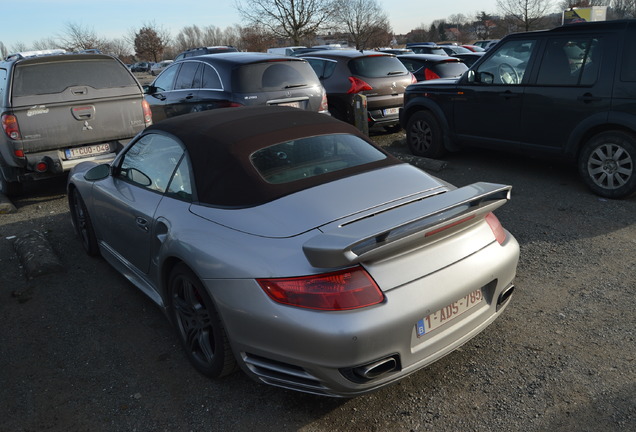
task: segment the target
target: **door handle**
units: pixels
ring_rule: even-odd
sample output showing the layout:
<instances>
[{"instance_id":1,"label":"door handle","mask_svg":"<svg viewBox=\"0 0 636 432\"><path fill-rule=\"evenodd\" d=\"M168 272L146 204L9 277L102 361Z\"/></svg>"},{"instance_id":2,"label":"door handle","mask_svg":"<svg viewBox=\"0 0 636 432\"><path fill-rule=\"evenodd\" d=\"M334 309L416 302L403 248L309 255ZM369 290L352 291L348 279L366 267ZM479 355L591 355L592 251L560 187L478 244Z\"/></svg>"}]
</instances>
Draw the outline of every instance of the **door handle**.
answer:
<instances>
[{"instance_id":1,"label":"door handle","mask_svg":"<svg viewBox=\"0 0 636 432\"><path fill-rule=\"evenodd\" d=\"M602 98L593 96L591 93L587 93L576 99L585 103L592 102L597 102L602 100Z\"/></svg>"},{"instance_id":2,"label":"door handle","mask_svg":"<svg viewBox=\"0 0 636 432\"><path fill-rule=\"evenodd\" d=\"M516 98L520 97L520 94L518 93L514 93L509 91L505 91L507 92L499 93L499 96L504 98L507 99Z\"/></svg>"},{"instance_id":3,"label":"door handle","mask_svg":"<svg viewBox=\"0 0 636 432\"><path fill-rule=\"evenodd\" d=\"M192 99L194 96L194 94L189 94L184 98L187 100Z\"/></svg>"},{"instance_id":4,"label":"door handle","mask_svg":"<svg viewBox=\"0 0 636 432\"><path fill-rule=\"evenodd\" d=\"M138 227L141 228L144 232L148 232L149 230L149 225L147 220L141 217L136 217L136 219L135 221Z\"/></svg>"}]
</instances>

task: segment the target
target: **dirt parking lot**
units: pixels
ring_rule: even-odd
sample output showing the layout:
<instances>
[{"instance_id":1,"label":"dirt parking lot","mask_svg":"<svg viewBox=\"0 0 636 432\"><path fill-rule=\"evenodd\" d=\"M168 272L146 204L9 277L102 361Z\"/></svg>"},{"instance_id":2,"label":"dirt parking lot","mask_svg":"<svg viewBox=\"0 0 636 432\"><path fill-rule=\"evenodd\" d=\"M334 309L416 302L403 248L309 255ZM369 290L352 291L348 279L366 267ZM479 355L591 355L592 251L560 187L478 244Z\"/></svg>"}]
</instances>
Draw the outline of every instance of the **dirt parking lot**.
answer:
<instances>
[{"instance_id":1,"label":"dirt parking lot","mask_svg":"<svg viewBox=\"0 0 636 432\"><path fill-rule=\"evenodd\" d=\"M241 373L213 382L202 377L190 366L162 312L103 261L86 257L72 233L62 179L47 185L33 185L15 202L18 213L0 215L0 404L0 431L463 431L636 431L636 356L634 326L636 319L636 197L620 201L604 200L586 191L573 168L550 162L506 156L484 151L470 151L449 156L445 169L431 173L459 186L482 180L514 185L512 201L497 211L500 221L520 240L521 256L513 301L499 321L457 351L400 382L369 395L351 399L332 399L296 393L255 383ZM45 236L62 267L29 280L15 250L15 241L35 230ZM405 148L390 144L403 138L401 134L374 136L375 141L401 154Z\"/></svg>"}]
</instances>

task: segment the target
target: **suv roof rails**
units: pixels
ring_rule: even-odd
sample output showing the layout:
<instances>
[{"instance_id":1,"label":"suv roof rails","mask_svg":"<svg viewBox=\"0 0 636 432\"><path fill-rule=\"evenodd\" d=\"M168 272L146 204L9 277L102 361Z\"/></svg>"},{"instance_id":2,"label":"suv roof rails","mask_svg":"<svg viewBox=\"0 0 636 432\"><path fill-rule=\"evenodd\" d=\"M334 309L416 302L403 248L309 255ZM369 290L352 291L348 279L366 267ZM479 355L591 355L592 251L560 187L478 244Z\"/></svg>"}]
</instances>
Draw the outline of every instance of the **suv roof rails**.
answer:
<instances>
[{"instance_id":1,"label":"suv roof rails","mask_svg":"<svg viewBox=\"0 0 636 432\"><path fill-rule=\"evenodd\" d=\"M21 59L29 57L62 54L67 53L67 51L63 49L49 49L45 50L40 50L24 51L10 54L4 59L8 61Z\"/></svg>"}]
</instances>

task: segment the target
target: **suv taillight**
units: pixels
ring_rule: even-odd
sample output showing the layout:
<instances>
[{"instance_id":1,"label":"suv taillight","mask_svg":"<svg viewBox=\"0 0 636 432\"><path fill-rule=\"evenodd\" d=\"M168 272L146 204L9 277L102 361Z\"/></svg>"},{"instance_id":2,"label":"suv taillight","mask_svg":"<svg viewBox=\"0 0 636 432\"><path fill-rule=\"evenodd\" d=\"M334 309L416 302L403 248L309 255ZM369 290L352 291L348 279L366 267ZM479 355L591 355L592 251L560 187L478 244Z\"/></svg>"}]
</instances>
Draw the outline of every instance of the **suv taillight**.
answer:
<instances>
[{"instance_id":1,"label":"suv taillight","mask_svg":"<svg viewBox=\"0 0 636 432\"><path fill-rule=\"evenodd\" d=\"M328 101L327 97L326 92L323 87L322 92L322 98L319 110L319 112L327 112L328 110Z\"/></svg>"},{"instance_id":2,"label":"suv taillight","mask_svg":"<svg viewBox=\"0 0 636 432\"><path fill-rule=\"evenodd\" d=\"M144 121L146 126L150 126L152 123L152 114L151 109L149 104L146 100L142 100L142 108L144 117Z\"/></svg>"},{"instance_id":3,"label":"suv taillight","mask_svg":"<svg viewBox=\"0 0 636 432\"><path fill-rule=\"evenodd\" d=\"M356 77L351 76L348 78L351 83L351 86L347 93L350 94L355 94L361 92L361 91L372 90L372 88L369 84L362 80Z\"/></svg>"},{"instance_id":4,"label":"suv taillight","mask_svg":"<svg viewBox=\"0 0 636 432\"><path fill-rule=\"evenodd\" d=\"M352 268L335 272L308 276L274 279L258 279L257 282L269 297L276 302L291 306L331 311L357 309L380 303L384 300L384 295L369 274L361 267Z\"/></svg>"},{"instance_id":5,"label":"suv taillight","mask_svg":"<svg viewBox=\"0 0 636 432\"><path fill-rule=\"evenodd\" d=\"M21 139L21 136L17 119L14 115L4 114L6 115L2 115L1 122L2 120L2 127L4 131L9 138L13 140L17 140Z\"/></svg>"}]
</instances>

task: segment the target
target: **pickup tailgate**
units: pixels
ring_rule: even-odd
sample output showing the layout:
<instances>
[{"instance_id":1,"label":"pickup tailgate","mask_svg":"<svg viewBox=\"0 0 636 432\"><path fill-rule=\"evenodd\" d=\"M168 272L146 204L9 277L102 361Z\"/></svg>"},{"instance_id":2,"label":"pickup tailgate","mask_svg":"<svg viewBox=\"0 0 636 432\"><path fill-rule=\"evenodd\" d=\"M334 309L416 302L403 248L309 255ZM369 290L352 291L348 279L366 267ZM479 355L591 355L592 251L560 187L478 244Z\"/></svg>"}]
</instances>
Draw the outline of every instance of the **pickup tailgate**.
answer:
<instances>
[{"instance_id":1,"label":"pickup tailgate","mask_svg":"<svg viewBox=\"0 0 636 432\"><path fill-rule=\"evenodd\" d=\"M85 62L63 61L30 65L22 65L14 71L20 78L13 81L17 84L12 90L12 110L17 119L22 138L23 152L30 153L65 148L131 138L144 128L143 95L139 84L123 65L113 59L101 59Z\"/></svg>"}]
</instances>

